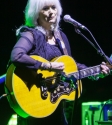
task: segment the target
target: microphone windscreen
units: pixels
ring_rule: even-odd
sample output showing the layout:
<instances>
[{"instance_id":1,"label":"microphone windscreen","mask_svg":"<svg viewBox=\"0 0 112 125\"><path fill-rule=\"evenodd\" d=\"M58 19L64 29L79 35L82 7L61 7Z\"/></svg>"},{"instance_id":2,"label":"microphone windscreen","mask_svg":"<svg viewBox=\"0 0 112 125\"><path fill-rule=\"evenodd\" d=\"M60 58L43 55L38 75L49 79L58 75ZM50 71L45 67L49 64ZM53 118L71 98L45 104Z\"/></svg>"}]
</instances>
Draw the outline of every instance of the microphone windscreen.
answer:
<instances>
[{"instance_id":1,"label":"microphone windscreen","mask_svg":"<svg viewBox=\"0 0 112 125\"><path fill-rule=\"evenodd\" d=\"M63 19L65 22L69 20L71 18L70 15L65 15L63 18Z\"/></svg>"}]
</instances>

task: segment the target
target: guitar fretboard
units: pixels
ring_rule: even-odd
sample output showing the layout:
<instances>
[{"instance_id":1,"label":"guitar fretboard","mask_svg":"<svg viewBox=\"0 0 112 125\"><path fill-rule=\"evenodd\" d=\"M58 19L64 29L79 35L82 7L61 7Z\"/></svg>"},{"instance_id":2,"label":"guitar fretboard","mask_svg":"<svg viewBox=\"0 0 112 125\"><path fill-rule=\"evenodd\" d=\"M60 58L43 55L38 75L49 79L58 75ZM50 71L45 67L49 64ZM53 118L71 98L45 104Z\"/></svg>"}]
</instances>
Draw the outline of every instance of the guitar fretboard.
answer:
<instances>
[{"instance_id":1,"label":"guitar fretboard","mask_svg":"<svg viewBox=\"0 0 112 125\"><path fill-rule=\"evenodd\" d=\"M91 67L84 69L80 70L77 72L76 72L69 74L69 76L73 75L77 80L90 76L97 74L99 74L101 71L100 65L96 65L98 66Z\"/></svg>"}]
</instances>

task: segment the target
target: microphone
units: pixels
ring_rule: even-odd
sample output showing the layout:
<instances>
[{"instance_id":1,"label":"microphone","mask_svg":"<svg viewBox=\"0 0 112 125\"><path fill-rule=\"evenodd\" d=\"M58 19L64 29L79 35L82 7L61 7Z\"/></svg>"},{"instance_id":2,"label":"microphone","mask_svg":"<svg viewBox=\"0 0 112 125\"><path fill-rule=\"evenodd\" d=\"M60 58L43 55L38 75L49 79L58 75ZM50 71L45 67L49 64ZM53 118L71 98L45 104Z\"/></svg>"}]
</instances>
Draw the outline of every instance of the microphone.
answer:
<instances>
[{"instance_id":1,"label":"microphone","mask_svg":"<svg viewBox=\"0 0 112 125\"><path fill-rule=\"evenodd\" d=\"M64 21L72 24L77 28L80 28L84 30L87 30L87 28L83 25L76 21L77 20L72 19L70 15L65 15L63 18Z\"/></svg>"}]
</instances>

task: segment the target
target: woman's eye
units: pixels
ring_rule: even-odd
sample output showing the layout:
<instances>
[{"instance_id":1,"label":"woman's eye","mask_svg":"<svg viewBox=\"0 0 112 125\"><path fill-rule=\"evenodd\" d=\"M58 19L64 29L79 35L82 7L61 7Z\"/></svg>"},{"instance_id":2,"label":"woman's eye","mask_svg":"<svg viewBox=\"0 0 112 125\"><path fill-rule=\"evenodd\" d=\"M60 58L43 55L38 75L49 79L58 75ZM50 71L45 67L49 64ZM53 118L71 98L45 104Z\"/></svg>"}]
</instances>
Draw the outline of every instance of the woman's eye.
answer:
<instances>
[{"instance_id":1,"label":"woman's eye","mask_svg":"<svg viewBox=\"0 0 112 125\"><path fill-rule=\"evenodd\" d=\"M47 6L43 7L43 10L46 11L50 9L50 8L54 10L57 8L53 5L54 6Z\"/></svg>"},{"instance_id":2,"label":"woman's eye","mask_svg":"<svg viewBox=\"0 0 112 125\"><path fill-rule=\"evenodd\" d=\"M45 7L42 9L46 11L50 8L46 6L47 7Z\"/></svg>"},{"instance_id":3,"label":"woman's eye","mask_svg":"<svg viewBox=\"0 0 112 125\"><path fill-rule=\"evenodd\" d=\"M53 9L57 9L56 8L54 5L50 7Z\"/></svg>"}]
</instances>

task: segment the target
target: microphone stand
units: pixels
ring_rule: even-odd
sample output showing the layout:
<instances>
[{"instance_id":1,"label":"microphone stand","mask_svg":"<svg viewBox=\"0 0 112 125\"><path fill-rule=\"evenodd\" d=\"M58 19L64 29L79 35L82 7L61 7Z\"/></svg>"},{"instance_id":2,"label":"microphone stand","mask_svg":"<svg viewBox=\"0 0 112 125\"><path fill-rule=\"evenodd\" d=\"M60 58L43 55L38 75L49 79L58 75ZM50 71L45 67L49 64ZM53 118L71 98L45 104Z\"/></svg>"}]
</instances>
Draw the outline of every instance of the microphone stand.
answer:
<instances>
[{"instance_id":1,"label":"microphone stand","mask_svg":"<svg viewBox=\"0 0 112 125\"><path fill-rule=\"evenodd\" d=\"M97 47L83 34L81 32L78 28L75 28L75 32L80 35L86 40L88 41L86 42L89 42L93 47L94 48L96 49L98 54L99 54L111 65L112 65L112 61L108 58L110 57L107 57L99 45L96 41L91 32L86 28L86 29L90 34L94 40L97 46Z\"/></svg>"},{"instance_id":2,"label":"microphone stand","mask_svg":"<svg viewBox=\"0 0 112 125\"><path fill-rule=\"evenodd\" d=\"M87 40L87 42L91 45L92 45L93 48L97 50L97 53L101 55L104 59L106 61L111 65L112 65L112 61L110 60L108 56L107 57L101 48L96 41L94 37L90 31L86 28L86 29L90 34L95 42L97 46L97 47L83 34L81 32L79 29L80 28L73 27L75 28L75 32L80 35L86 40ZM71 125L73 121L74 120L71 120ZM75 101L75 103L76 103L76 102ZM72 115L73 117L73 114ZM73 118L72 117L72 119L73 119ZM94 119L93 118L93 120L94 120Z\"/></svg>"}]
</instances>

